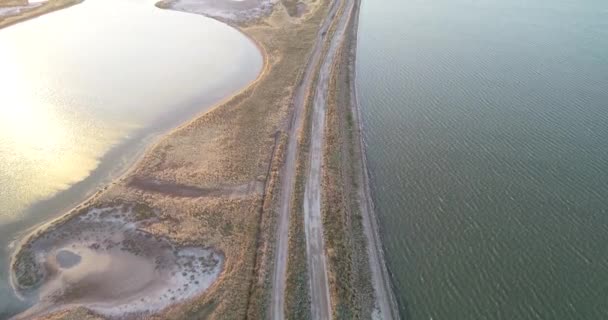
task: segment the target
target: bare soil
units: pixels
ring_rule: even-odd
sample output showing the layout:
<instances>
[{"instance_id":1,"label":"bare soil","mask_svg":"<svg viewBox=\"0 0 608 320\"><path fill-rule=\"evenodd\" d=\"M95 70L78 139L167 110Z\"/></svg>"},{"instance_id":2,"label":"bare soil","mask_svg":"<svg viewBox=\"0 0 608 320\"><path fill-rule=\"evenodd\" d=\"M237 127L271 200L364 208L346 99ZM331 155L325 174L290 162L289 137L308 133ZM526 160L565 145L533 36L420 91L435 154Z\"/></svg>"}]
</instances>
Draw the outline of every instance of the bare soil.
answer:
<instances>
[{"instance_id":1,"label":"bare soil","mask_svg":"<svg viewBox=\"0 0 608 320\"><path fill-rule=\"evenodd\" d=\"M261 18L268 15L271 11L277 0L241 0L237 1L231 0L163 0L156 4L162 8L177 10L199 14L207 16L226 22L244 24Z\"/></svg>"},{"instance_id":2,"label":"bare soil","mask_svg":"<svg viewBox=\"0 0 608 320\"><path fill-rule=\"evenodd\" d=\"M203 292L216 281L222 269L224 259L221 253L209 248L176 246L164 237L154 236L144 231L146 225L156 223L156 214L152 209L130 204L113 204L108 206L91 208L87 212L49 229L30 239L13 264L16 288L22 296L36 298L36 304L25 313L15 318L21 319L72 306L83 306L105 316L126 319L160 311L175 302L191 298Z\"/></svg>"}]
</instances>

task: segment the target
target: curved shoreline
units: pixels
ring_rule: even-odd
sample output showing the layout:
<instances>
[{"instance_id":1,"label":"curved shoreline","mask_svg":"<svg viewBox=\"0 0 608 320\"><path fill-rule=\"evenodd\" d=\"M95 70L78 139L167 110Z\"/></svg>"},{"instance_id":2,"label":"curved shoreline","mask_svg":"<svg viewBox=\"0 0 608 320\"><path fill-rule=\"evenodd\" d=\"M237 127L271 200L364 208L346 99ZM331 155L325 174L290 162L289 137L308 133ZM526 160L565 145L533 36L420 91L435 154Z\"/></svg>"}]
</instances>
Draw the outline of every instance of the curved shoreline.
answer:
<instances>
[{"instance_id":1,"label":"curved shoreline","mask_svg":"<svg viewBox=\"0 0 608 320\"><path fill-rule=\"evenodd\" d=\"M213 19L237 30L256 46L261 54L263 59L262 69L256 78L246 86L216 103L210 105L209 109L198 113L166 132L156 135L152 137L155 141L145 144L133 159L129 160L127 165L117 169L118 173L113 178L109 177L111 181L89 191L86 196L75 205L70 205L68 209L63 213L53 218L30 227L23 231L22 240L27 238L40 229L56 223L61 223L62 219L70 218L73 212L92 203L101 193L112 185L124 179L136 169L138 165L150 150L162 143L168 136L186 127L212 111L225 105L232 99L253 87L267 75L267 71L269 67L268 60L268 55L263 45L256 39L244 32L242 28L235 24L231 24L216 18L212 16L199 14L208 18ZM197 14L189 12L159 7L158 8L164 10L170 10L182 12L190 14ZM28 18L19 22L27 21ZM18 243L15 245L22 245L22 243ZM113 147L110 152L114 149Z\"/></svg>"},{"instance_id":2,"label":"curved shoreline","mask_svg":"<svg viewBox=\"0 0 608 320\"><path fill-rule=\"evenodd\" d=\"M22 251L24 246L28 246L41 235L52 233L54 229L59 228L72 219L82 214L82 210L88 208L101 198L106 190L123 181L137 170L143 160L159 146L177 132L190 126L199 119L216 110L227 105L238 96L251 89L267 77L269 68L269 57L266 47L257 39L243 29L238 23L234 23L212 16L157 6L160 1L155 4L158 9L182 12L186 14L196 14L215 20L237 31L256 47L262 58L262 66L256 78L240 89L216 102L208 105L206 109L188 117L190 118L167 130L161 129L162 133L151 134L145 130L134 136L152 140L138 147L134 155L123 164L111 169L107 177L99 177L108 183L97 184L88 190L84 191L85 197L71 205L67 205L68 209L52 218L32 226L20 232L21 236L13 242L10 252L9 275L9 282L14 292L18 297L23 298L19 293L14 275L14 269L15 257ZM24 22L37 17L84 2L84 0L78 0L77 2L33 15L34 16L19 17L19 20L6 24L0 23L0 29L17 23ZM130 139L111 148L102 158L104 158L113 151L131 147L129 141L138 139ZM63 307L60 306L51 310L53 312L69 309L75 306L68 305ZM84 180L76 183L76 185L90 178L93 174L89 174ZM224 271L222 270L216 282L222 279ZM184 301L175 301L172 305L178 305ZM43 201L52 201L57 195ZM63 191L70 192L74 185ZM49 313L45 312L36 316L43 316ZM37 202L31 206L37 206Z\"/></svg>"},{"instance_id":3,"label":"curved shoreline","mask_svg":"<svg viewBox=\"0 0 608 320\"><path fill-rule=\"evenodd\" d=\"M237 30L257 47L263 59L262 69L256 78L246 86L236 92L209 106L209 109L200 112L194 115L188 120L179 124L168 131L151 137L154 141L148 143L142 146L134 158L129 160L126 165L117 168L118 173L113 174L114 177L108 177L110 182L99 185L96 188L89 190L83 200L78 201L75 205L71 205L65 212L45 221L32 226L21 232L21 240L17 240L11 254L11 258L22 244L24 239L27 244L27 239L37 231L55 224L61 224L63 219L69 219L74 212L91 204L108 188L112 185L123 180L131 174L138 166L138 165L149 152L164 141L169 136L191 124L207 114L225 105L237 96L250 89L267 76L267 72L269 67L267 51L259 41L248 34L244 32L242 28L235 24L231 24L211 16L198 14L217 21ZM189 12L159 7L158 8L164 10L170 10L182 12L190 14L197 14ZM28 18L18 22L26 22ZM116 146L121 147L122 143ZM51 196L50 200L56 196ZM115 149L111 148L109 152ZM82 0L78 3L86 1ZM67 190L74 186L70 186Z\"/></svg>"},{"instance_id":4,"label":"curved shoreline","mask_svg":"<svg viewBox=\"0 0 608 320\"><path fill-rule=\"evenodd\" d=\"M76 208L83 209L98 205L104 201L118 200L146 204L157 210L159 223L146 227L146 231L156 235L166 236L178 245L201 245L213 247L225 253L225 267L217 281L204 293L188 301L183 301L160 312L160 316L173 319L188 319L213 315L220 318L263 318L267 287L262 279L267 276L268 266L266 262L272 254L273 247L268 243L267 223L272 223L272 214L265 205L275 191L276 166L272 165L281 159L281 151L274 153L275 147L281 148L281 136L286 128L291 110L287 102L291 97L305 64L319 23L324 17L324 3L308 2L308 11L302 16L289 16L281 5L267 17L255 23L236 28L263 49L264 67L258 78L239 92L173 129L153 143L148 145L145 153L119 177L96 194L86 199ZM163 192L163 188L150 192L130 186L128 178L148 178L171 185L192 186L200 189L227 188L255 182L265 182L269 193L254 190L239 198L219 196L184 198L177 194ZM59 223L76 212L69 212L51 221ZM81 314L82 309L68 309L67 314Z\"/></svg>"}]
</instances>

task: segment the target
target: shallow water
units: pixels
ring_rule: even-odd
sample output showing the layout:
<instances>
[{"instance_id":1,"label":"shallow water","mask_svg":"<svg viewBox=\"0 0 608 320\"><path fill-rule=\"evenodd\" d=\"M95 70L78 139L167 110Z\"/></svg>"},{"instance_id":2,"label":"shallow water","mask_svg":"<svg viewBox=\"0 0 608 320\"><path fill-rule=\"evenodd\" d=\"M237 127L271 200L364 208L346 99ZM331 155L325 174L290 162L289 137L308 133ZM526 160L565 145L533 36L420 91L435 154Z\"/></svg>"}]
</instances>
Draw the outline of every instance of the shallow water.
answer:
<instances>
[{"instance_id":1,"label":"shallow water","mask_svg":"<svg viewBox=\"0 0 608 320\"><path fill-rule=\"evenodd\" d=\"M608 79L608 2L599 0L483 1L454 0L363 1L358 46L358 79L373 190L389 265L403 316L409 319L608 319L606 288L608 281Z\"/></svg>"},{"instance_id":2,"label":"shallow water","mask_svg":"<svg viewBox=\"0 0 608 320\"><path fill-rule=\"evenodd\" d=\"M64 269L68 269L73 267L79 264L82 259L82 256L77 253L71 251L66 249L65 249L58 251L56 255L57 264L60 268Z\"/></svg>"},{"instance_id":3,"label":"shallow water","mask_svg":"<svg viewBox=\"0 0 608 320\"><path fill-rule=\"evenodd\" d=\"M113 317L125 317L130 314L154 313L178 301L184 301L206 290L218 277L223 267L223 255L211 249L199 247L177 247L167 239L153 235L143 230L146 225L157 222L156 211L146 207L124 204L117 206L103 206L90 209L58 226L50 226L43 234L37 233L17 255L13 280L24 300L33 302L33 306L18 317L20 319L47 312L66 305L82 305L103 315Z\"/></svg>"},{"instance_id":4,"label":"shallow water","mask_svg":"<svg viewBox=\"0 0 608 320\"><path fill-rule=\"evenodd\" d=\"M262 67L262 57L254 44L236 30L214 20L197 15L158 9L151 0L87 0L82 4L0 30L0 187L0 243L3 249L0 255L0 262L5 268L0 269L0 320L19 302L13 298L6 282L8 244L26 229L60 213L82 199L92 190L106 183L122 169L156 137L245 86L257 76Z\"/></svg>"}]
</instances>

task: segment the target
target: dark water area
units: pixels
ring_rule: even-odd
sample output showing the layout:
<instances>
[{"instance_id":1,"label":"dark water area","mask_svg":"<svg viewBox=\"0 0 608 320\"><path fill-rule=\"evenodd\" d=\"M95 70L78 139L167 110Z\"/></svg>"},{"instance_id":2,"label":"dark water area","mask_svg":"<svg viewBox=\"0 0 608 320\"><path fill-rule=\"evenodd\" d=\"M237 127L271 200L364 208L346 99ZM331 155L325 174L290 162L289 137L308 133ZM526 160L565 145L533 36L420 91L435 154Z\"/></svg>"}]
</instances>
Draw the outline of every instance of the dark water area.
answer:
<instances>
[{"instance_id":1,"label":"dark water area","mask_svg":"<svg viewBox=\"0 0 608 320\"><path fill-rule=\"evenodd\" d=\"M608 319L608 2L595 0L485 1L457 0L363 1L359 28L358 83L373 191L389 266L403 317L410 319Z\"/></svg>"}]
</instances>

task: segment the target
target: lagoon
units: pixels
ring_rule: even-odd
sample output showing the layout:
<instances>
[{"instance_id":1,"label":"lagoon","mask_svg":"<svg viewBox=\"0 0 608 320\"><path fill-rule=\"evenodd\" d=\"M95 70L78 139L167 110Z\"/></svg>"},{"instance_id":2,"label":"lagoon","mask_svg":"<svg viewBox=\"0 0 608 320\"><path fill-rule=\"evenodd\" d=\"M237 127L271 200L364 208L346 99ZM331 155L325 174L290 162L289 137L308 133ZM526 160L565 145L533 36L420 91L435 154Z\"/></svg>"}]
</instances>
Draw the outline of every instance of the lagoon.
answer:
<instances>
[{"instance_id":1,"label":"lagoon","mask_svg":"<svg viewBox=\"0 0 608 320\"><path fill-rule=\"evenodd\" d=\"M240 90L257 77L263 64L262 57L255 44L238 31L220 22L198 15L159 9L150 0L87 0L81 4L0 30L0 199L0 243L3 249L0 255L0 318L4 318L22 309L23 305L14 297L7 282L8 260L12 242L34 226L59 215L123 172L158 137Z\"/></svg>"}]
</instances>

